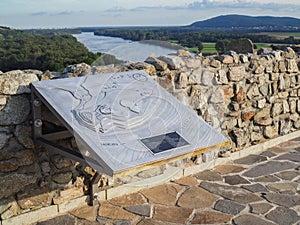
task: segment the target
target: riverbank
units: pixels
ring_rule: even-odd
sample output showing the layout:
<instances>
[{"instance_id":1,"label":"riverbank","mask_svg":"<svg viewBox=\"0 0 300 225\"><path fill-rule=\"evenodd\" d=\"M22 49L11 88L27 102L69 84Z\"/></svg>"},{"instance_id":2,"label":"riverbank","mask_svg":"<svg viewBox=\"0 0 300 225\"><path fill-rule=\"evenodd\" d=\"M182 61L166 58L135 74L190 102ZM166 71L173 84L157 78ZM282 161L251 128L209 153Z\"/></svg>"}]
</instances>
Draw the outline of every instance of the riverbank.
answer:
<instances>
[{"instance_id":1,"label":"riverbank","mask_svg":"<svg viewBox=\"0 0 300 225\"><path fill-rule=\"evenodd\" d=\"M165 41L155 40L142 40L144 41L140 41L140 43L151 45L157 46L170 49L177 50L182 49L186 50L187 49L179 45Z\"/></svg>"}]
</instances>

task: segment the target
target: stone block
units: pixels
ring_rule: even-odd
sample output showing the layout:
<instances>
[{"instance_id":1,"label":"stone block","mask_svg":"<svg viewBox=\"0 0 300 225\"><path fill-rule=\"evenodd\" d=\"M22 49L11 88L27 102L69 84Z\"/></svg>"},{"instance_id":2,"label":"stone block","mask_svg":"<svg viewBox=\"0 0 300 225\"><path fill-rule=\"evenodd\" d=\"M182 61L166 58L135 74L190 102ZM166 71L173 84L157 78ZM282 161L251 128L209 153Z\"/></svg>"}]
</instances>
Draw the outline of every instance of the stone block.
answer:
<instances>
[{"instance_id":1,"label":"stone block","mask_svg":"<svg viewBox=\"0 0 300 225\"><path fill-rule=\"evenodd\" d=\"M32 139L32 130L31 126L22 125L18 125L16 128L14 133L20 143L26 148L34 148L34 143Z\"/></svg>"},{"instance_id":2,"label":"stone block","mask_svg":"<svg viewBox=\"0 0 300 225\"><path fill-rule=\"evenodd\" d=\"M11 135L7 134L8 133L1 132L0 135L0 149L1 149L7 144L9 139L10 139ZM2 157L3 156L0 156L0 160Z\"/></svg>"},{"instance_id":3,"label":"stone block","mask_svg":"<svg viewBox=\"0 0 300 225\"><path fill-rule=\"evenodd\" d=\"M271 111L272 116L275 117L279 115L283 112L283 105L280 103L274 103L272 108Z\"/></svg>"},{"instance_id":4,"label":"stone block","mask_svg":"<svg viewBox=\"0 0 300 225\"><path fill-rule=\"evenodd\" d=\"M83 207L88 205L89 200L89 196L82 196L82 197L70 200L66 202L64 202L58 205L57 204L59 213L65 213L69 211L74 210L74 209Z\"/></svg>"},{"instance_id":5,"label":"stone block","mask_svg":"<svg viewBox=\"0 0 300 225\"><path fill-rule=\"evenodd\" d=\"M201 83L202 69L203 68L200 68L193 70L191 74L188 77L188 84L191 85L197 85Z\"/></svg>"},{"instance_id":6,"label":"stone block","mask_svg":"<svg viewBox=\"0 0 300 225\"><path fill-rule=\"evenodd\" d=\"M60 204L69 200L83 196L84 194L83 188L79 188L73 187L75 188L70 188L65 190L61 190L59 193L59 196L54 198L53 200L54 204Z\"/></svg>"},{"instance_id":7,"label":"stone block","mask_svg":"<svg viewBox=\"0 0 300 225\"><path fill-rule=\"evenodd\" d=\"M222 69L223 70L219 70L217 74L217 80L218 84L228 84L227 73L226 71Z\"/></svg>"},{"instance_id":8,"label":"stone block","mask_svg":"<svg viewBox=\"0 0 300 225\"><path fill-rule=\"evenodd\" d=\"M0 96L0 104L1 106L5 106L7 102L7 98L4 96Z\"/></svg>"},{"instance_id":9,"label":"stone block","mask_svg":"<svg viewBox=\"0 0 300 225\"><path fill-rule=\"evenodd\" d=\"M6 105L0 112L0 124L1 126L6 125L17 125L23 123L27 118L29 114L30 110L30 105L29 101L27 97L23 95L15 95L17 96L12 96L8 99L8 103Z\"/></svg>"},{"instance_id":10,"label":"stone block","mask_svg":"<svg viewBox=\"0 0 300 225\"><path fill-rule=\"evenodd\" d=\"M246 73L245 68L244 66L237 66L235 67L230 67L229 70L229 75L228 77L230 81L240 81L245 78Z\"/></svg>"},{"instance_id":11,"label":"stone block","mask_svg":"<svg viewBox=\"0 0 300 225\"><path fill-rule=\"evenodd\" d=\"M167 63L166 63L159 59L155 57L150 57L152 56L148 57L145 61L145 62L150 64L154 66L157 71L164 71L166 70L168 66Z\"/></svg>"},{"instance_id":12,"label":"stone block","mask_svg":"<svg viewBox=\"0 0 300 225\"><path fill-rule=\"evenodd\" d=\"M158 57L158 59L166 63L167 64L169 69L174 70L179 69L185 66L185 62L183 61L181 57L173 55L170 55L166 56L162 56Z\"/></svg>"},{"instance_id":13,"label":"stone block","mask_svg":"<svg viewBox=\"0 0 300 225\"><path fill-rule=\"evenodd\" d=\"M2 225L15 225L13 224L20 225L27 225L35 223L41 220L42 220L53 217L58 216L58 209L56 205L52 205L54 206L50 206L33 211L27 213L5 220L2 221Z\"/></svg>"},{"instance_id":14,"label":"stone block","mask_svg":"<svg viewBox=\"0 0 300 225\"><path fill-rule=\"evenodd\" d=\"M23 209L32 209L39 208L51 205L52 197L54 193L51 193L50 190L46 189L40 189L36 190L33 190L28 192L26 191L17 195L18 202L19 206Z\"/></svg>"},{"instance_id":15,"label":"stone block","mask_svg":"<svg viewBox=\"0 0 300 225\"><path fill-rule=\"evenodd\" d=\"M178 80L178 88L181 88L179 89L183 88L183 89L187 87L188 83L188 77L187 73L183 72L184 73L180 73Z\"/></svg>"},{"instance_id":16,"label":"stone block","mask_svg":"<svg viewBox=\"0 0 300 225\"><path fill-rule=\"evenodd\" d=\"M295 73L299 72L297 64L296 59L287 59L287 71L290 73Z\"/></svg>"},{"instance_id":17,"label":"stone block","mask_svg":"<svg viewBox=\"0 0 300 225\"><path fill-rule=\"evenodd\" d=\"M23 71L19 70L13 70L15 71L10 71L1 75L0 80L0 88L1 86L0 92L1 94L10 95L21 94L26 93L30 93L30 91L29 84L36 81L40 81L39 80L36 74L30 73L24 73Z\"/></svg>"},{"instance_id":18,"label":"stone block","mask_svg":"<svg viewBox=\"0 0 300 225\"><path fill-rule=\"evenodd\" d=\"M21 212L21 210L18 204L13 197L12 197L8 199L6 199L10 201L5 205L4 206L6 209L2 212L0 217L1 217L2 220L5 220L17 215ZM3 206L2 209L4 209Z\"/></svg>"},{"instance_id":19,"label":"stone block","mask_svg":"<svg viewBox=\"0 0 300 225\"><path fill-rule=\"evenodd\" d=\"M35 183L37 180L37 176L34 174L24 174L16 173L13 173L5 175L0 179L0 188L1 186L0 193L0 199L4 197L8 197L14 194L15 194L21 190L23 190L27 185Z\"/></svg>"},{"instance_id":20,"label":"stone block","mask_svg":"<svg viewBox=\"0 0 300 225\"><path fill-rule=\"evenodd\" d=\"M72 172L61 172L63 173L58 173L53 175L52 178L53 181L59 184L66 184L70 182L72 178Z\"/></svg>"},{"instance_id":21,"label":"stone block","mask_svg":"<svg viewBox=\"0 0 300 225\"><path fill-rule=\"evenodd\" d=\"M204 70L206 71L203 71L201 82L203 85L208 86L213 86L214 84L215 74L212 72L208 70Z\"/></svg>"}]
</instances>

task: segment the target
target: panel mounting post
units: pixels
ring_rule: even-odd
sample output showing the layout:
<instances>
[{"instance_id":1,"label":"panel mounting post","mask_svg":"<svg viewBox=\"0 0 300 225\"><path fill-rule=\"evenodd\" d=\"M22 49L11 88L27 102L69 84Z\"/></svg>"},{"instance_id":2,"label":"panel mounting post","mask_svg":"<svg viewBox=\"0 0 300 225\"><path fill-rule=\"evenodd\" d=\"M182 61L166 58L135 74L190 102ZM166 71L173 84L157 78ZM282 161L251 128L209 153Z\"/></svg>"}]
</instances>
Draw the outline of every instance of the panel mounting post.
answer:
<instances>
[{"instance_id":1,"label":"panel mounting post","mask_svg":"<svg viewBox=\"0 0 300 225\"><path fill-rule=\"evenodd\" d=\"M101 178L101 174L100 174L97 172L96 172L92 179L90 186L90 200L89 204L92 206L95 206L99 204L98 199L98 193L99 189L98 184Z\"/></svg>"}]
</instances>

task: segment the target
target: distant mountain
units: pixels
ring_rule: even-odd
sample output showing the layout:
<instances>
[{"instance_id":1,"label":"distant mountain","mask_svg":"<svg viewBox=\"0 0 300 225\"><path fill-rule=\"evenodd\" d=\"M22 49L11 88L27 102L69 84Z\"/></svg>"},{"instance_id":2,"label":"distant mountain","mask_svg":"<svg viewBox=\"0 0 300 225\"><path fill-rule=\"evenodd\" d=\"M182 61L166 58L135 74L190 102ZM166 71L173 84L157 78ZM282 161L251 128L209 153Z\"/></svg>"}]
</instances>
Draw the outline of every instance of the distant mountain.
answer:
<instances>
[{"instance_id":1,"label":"distant mountain","mask_svg":"<svg viewBox=\"0 0 300 225\"><path fill-rule=\"evenodd\" d=\"M213 18L202 21L197 21L190 25L190 27L203 28L212 28L235 29L247 29L270 30L276 30L280 29L287 30L293 29L294 30L300 29L300 19L289 17L281 17L263 16L259 16L255 17L242 15L222 15Z\"/></svg>"}]
</instances>

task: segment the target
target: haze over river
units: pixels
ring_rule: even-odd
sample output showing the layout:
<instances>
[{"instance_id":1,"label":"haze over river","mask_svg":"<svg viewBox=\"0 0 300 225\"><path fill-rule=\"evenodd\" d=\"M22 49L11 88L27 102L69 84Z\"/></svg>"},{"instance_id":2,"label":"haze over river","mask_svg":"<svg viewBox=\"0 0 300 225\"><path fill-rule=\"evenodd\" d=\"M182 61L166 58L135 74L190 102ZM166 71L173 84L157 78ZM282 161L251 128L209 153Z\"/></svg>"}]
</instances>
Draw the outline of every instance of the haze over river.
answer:
<instances>
[{"instance_id":1,"label":"haze over river","mask_svg":"<svg viewBox=\"0 0 300 225\"><path fill-rule=\"evenodd\" d=\"M172 53L176 53L177 51L176 49L168 48L142 42L134 42L129 40L125 40L121 38L104 36L97 36L92 32L84 32L80 34L75 34L72 36L76 37L78 41L82 43L91 51L95 53L100 52L110 54L116 56L116 58L127 61L134 61L138 62L143 61L152 54L156 56L166 55Z\"/></svg>"}]
</instances>

